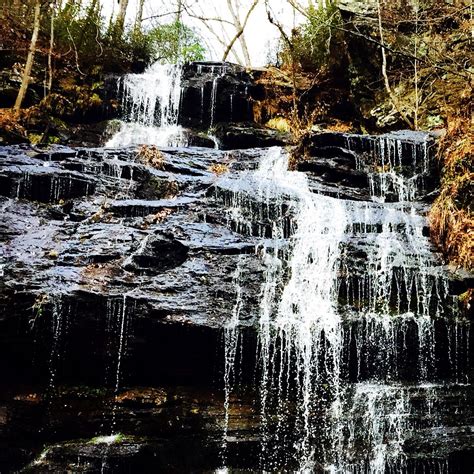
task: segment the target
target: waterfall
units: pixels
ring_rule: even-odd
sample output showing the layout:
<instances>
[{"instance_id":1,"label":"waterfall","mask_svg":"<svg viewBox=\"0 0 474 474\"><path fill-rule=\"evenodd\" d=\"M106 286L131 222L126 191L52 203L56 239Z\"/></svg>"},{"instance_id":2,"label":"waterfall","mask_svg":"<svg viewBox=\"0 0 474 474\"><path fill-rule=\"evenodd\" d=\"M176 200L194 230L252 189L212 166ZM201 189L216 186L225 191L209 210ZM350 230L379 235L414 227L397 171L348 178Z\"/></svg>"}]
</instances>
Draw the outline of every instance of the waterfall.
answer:
<instances>
[{"instance_id":1,"label":"waterfall","mask_svg":"<svg viewBox=\"0 0 474 474\"><path fill-rule=\"evenodd\" d=\"M399 137L377 141L370 153L358 156L358 169L367 169L372 176L371 201L349 201L312 193L305 174L288 170L288 157L280 148L273 148L262 158L256 171L241 171L238 177L222 177L217 187L216 196L226 206L229 224L235 231L260 238L256 251L266 266L257 320L258 352L255 359L261 421L261 468L267 470L280 469L282 465L297 465L299 471L365 472L384 473L387 467L402 468L404 460L403 443L412 429L413 407L410 402L411 386L426 398L425 410L430 411L430 397L424 383L444 376L448 383L466 382L469 361L451 362L448 377L436 364L441 331L447 332L442 343L448 347L448 355L458 354L454 340L468 342L469 327L453 313L450 320L444 318L445 310L451 306L445 277L424 230L426 223L416 199L428 165L426 145L414 150L411 157L412 177L399 174L402 160L406 161L406 151ZM239 388L234 365L239 342L238 311L234 311L231 330L225 330L226 373L225 382L226 405L225 437L227 433L230 394ZM235 307L240 305L238 289ZM384 202L390 192L392 202ZM380 169L375 160L384 162Z\"/></svg>"},{"instance_id":2,"label":"waterfall","mask_svg":"<svg viewBox=\"0 0 474 474\"><path fill-rule=\"evenodd\" d=\"M372 201L385 202L389 199L401 202L413 202L424 189L425 179L429 169L429 158L428 135L423 132L401 131L394 133L373 137L369 141L369 147L362 150L357 150L360 146L360 136L349 135L346 139L346 146L348 150L355 151L362 151L361 156L357 161L358 169L366 171L369 178L369 184ZM411 172L408 176L401 171L408 166ZM407 164L407 155L409 155L409 161Z\"/></svg>"},{"instance_id":3,"label":"waterfall","mask_svg":"<svg viewBox=\"0 0 474 474\"><path fill-rule=\"evenodd\" d=\"M178 123L181 95L181 67L176 65L166 65L155 62L142 74L126 74L119 84L119 92L122 99L122 108L124 112L125 119L121 122L119 131L106 143L106 147L119 147L140 144L171 146L178 146L183 145L183 132Z\"/></svg>"},{"instance_id":4,"label":"waterfall","mask_svg":"<svg viewBox=\"0 0 474 474\"><path fill-rule=\"evenodd\" d=\"M106 343L105 376L105 383L113 389L113 396L111 412L110 430L107 436L115 436L117 433L117 427L119 419L117 398L122 388L123 364L126 354L129 342L129 338L135 311L135 304L132 296L132 292L127 292L122 295L112 296L106 299L105 331Z\"/></svg>"},{"instance_id":5,"label":"waterfall","mask_svg":"<svg viewBox=\"0 0 474 474\"><path fill-rule=\"evenodd\" d=\"M337 276L341 244L347 224L343 202L333 198L312 194L304 174L288 171L287 157L279 148L273 148L263 159L258 170L250 176L246 174L242 179L252 183L236 182L234 186L236 200L230 214L231 219L242 220L238 189L253 189L257 198L264 199L268 210L274 208L266 216L274 219L272 226L272 247L262 249L267 270L261 296L259 326L259 343L260 397L265 456L272 450L265 444L272 437L266 429L276 403L279 419L284 420L285 406L290 396L288 384L291 371L295 370L297 409L302 436L298 448L301 458L301 465L308 467L313 454L310 441L315 428L311 420L311 414L318 403L317 388L327 383L335 389L327 409L336 415L340 404L340 379L342 336L341 318L336 308ZM292 232L289 248L281 249L278 244L287 233L284 216L287 211L292 214ZM236 341L234 335L226 340L226 347ZM290 200L291 208L286 211L283 200ZM283 284L285 274L289 274L289 280ZM245 229L241 221L238 226Z\"/></svg>"},{"instance_id":6,"label":"waterfall","mask_svg":"<svg viewBox=\"0 0 474 474\"><path fill-rule=\"evenodd\" d=\"M210 128L212 128L214 124L215 116L216 105L217 95L217 88L218 84L219 76L215 76L212 83L211 98L211 115Z\"/></svg>"}]
</instances>

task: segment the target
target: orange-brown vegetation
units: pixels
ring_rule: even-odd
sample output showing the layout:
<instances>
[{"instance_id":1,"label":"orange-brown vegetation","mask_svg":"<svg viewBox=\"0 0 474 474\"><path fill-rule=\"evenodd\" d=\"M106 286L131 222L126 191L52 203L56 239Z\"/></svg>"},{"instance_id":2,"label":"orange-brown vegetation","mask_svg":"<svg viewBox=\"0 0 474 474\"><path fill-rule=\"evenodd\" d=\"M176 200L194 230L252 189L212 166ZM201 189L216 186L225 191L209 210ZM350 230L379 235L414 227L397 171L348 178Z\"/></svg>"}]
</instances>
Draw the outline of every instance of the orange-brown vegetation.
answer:
<instances>
[{"instance_id":1,"label":"orange-brown vegetation","mask_svg":"<svg viewBox=\"0 0 474 474\"><path fill-rule=\"evenodd\" d=\"M137 155L138 159L143 162L143 163L158 169L163 169L165 162L165 158L163 154L156 146L152 145L143 145L139 147Z\"/></svg>"},{"instance_id":2,"label":"orange-brown vegetation","mask_svg":"<svg viewBox=\"0 0 474 474\"><path fill-rule=\"evenodd\" d=\"M443 165L443 173L440 194L432 206L429 217L434 240L443 250L451 262L470 270L474 269L474 161L472 139L473 130L471 122L467 117L449 118L447 133L440 145L439 155Z\"/></svg>"},{"instance_id":3,"label":"orange-brown vegetation","mask_svg":"<svg viewBox=\"0 0 474 474\"><path fill-rule=\"evenodd\" d=\"M218 176L219 176L228 172L229 170L229 168L227 164L221 163L214 163L216 164L212 164L210 168L209 168L211 172Z\"/></svg>"}]
</instances>

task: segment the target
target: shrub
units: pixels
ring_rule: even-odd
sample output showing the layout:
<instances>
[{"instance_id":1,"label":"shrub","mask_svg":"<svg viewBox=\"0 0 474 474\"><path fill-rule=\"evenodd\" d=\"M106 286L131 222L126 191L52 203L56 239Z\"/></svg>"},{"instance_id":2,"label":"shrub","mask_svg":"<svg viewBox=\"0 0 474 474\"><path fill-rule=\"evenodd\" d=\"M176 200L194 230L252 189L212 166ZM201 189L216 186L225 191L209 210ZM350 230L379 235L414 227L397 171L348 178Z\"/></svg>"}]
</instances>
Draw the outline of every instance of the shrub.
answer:
<instances>
[{"instance_id":1,"label":"shrub","mask_svg":"<svg viewBox=\"0 0 474 474\"><path fill-rule=\"evenodd\" d=\"M204 59L204 55L205 49L201 44L198 37L194 31L179 21L176 21L172 23L158 26L152 29L146 34L146 38L150 45L152 58L161 62L178 63L197 61Z\"/></svg>"},{"instance_id":2,"label":"shrub","mask_svg":"<svg viewBox=\"0 0 474 474\"><path fill-rule=\"evenodd\" d=\"M298 62L302 69L314 71L319 69L329 64L331 60L340 60L341 54L332 56L331 52L333 43L342 43L342 33L336 28L342 25L342 21L338 7L334 3L326 7L321 5L315 6L312 3L307 10L307 21L300 27L293 30L291 41L292 45L292 49L286 44L282 50L281 57L283 64L291 64L292 60Z\"/></svg>"}]
</instances>

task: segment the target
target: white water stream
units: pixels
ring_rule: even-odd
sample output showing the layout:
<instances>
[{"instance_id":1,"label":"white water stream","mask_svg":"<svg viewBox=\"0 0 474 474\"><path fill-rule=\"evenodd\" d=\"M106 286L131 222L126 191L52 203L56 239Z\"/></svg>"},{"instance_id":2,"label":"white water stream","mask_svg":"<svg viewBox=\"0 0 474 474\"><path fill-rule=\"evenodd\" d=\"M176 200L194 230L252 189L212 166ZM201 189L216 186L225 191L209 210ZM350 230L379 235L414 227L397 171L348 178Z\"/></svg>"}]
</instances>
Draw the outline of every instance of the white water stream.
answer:
<instances>
[{"instance_id":1,"label":"white water stream","mask_svg":"<svg viewBox=\"0 0 474 474\"><path fill-rule=\"evenodd\" d=\"M415 191L397 193L401 202L383 203L388 187L378 186L371 203L343 200L311 193L305 173L288 171L288 158L281 149L274 148L262 157L258 170L242 172L238 179L222 178L220 185L232 197L224 198L230 222L238 232L269 237L266 247L258 249L266 268L260 299L257 366L262 433L262 458L265 469L278 469L280 465L275 453L281 444L291 445L300 471L309 472L323 468L333 472L359 472L384 473L387 466L403 466L403 443L410 430L409 418L411 410L406 387L397 381L403 368L407 334L416 333L415 368L417 383L429 380L434 376L435 354L435 319L440 316L447 293L447 286L436 266L428 238L422 233L425 222L412 201ZM240 296L237 290L236 310L226 331L226 370L225 385L226 401L225 438L227 434L229 398L237 384L232 377L239 340L238 336ZM355 280L348 265L351 246L361 239L366 253L362 274ZM356 386L347 383L348 345L354 344L356 353ZM392 183L401 183L400 189L406 189L406 179L397 177L395 167L389 169L387 164L380 173L390 172ZM378 154L402 146L386 144L375 149ZM266 223L255 230L255 222ZM383 178L373 175L372 183ZM283 244L289 232L289 245Z\"/></svg>"},{"instance_id":2,"label":"white water stream","mask_svg":"<svg viewBox=\"0 0 474 474\"><path fill-rule=\"evenodd\" d=\"M124 77L119 84L122 101L122 106L125 112L125 120L121 122L117 133L106 143L106 147L120 147L141 144L164 146L180 146L185 144L183 130L178 124L178 119L181 97L181 67L176 65L164 65L156 62L148 68L143 74L129 74Z\"/></svg>"}]
</instances>

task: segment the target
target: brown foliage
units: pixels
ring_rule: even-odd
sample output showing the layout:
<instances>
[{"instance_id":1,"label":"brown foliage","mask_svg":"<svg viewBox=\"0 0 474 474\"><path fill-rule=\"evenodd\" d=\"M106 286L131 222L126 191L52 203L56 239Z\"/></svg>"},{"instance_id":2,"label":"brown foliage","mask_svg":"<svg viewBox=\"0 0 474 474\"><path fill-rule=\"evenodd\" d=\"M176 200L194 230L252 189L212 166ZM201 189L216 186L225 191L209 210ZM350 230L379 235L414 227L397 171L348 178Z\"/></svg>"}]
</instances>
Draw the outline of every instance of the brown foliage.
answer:
<instances>
[{"instance_id":1,"label":"brown foliage","mask_svg":"<svg viewBox=\"0 0 474 474\"><path fill-rule=\"evenodd\" d=\"M440 156L443 160L444 168L441 190L440 194L432 206L429 217L434 240L443 250L450 262L470 270L474 269L474 217L473 213L474 193L474 167L472 143L472 130L469 118L456 117L450 119L447 134L442 141L440 148Z\"/></svg>"},{"instance_id":2,"label":"brown foliage","mask_svg":"<svg viewBox=\"0 0 474 474\"><path fill-rule=\"evenodd\" d=\"M163 154L156 146L152 145L142 145L138 150L137 157L144 163L150 166L154 167L158 169L163 169L165 163L165 159Z\"/></svg>"},{"instance_id":3,"label":"brown foliage","mask_svg":"<svg viewBox=\"0 0 474 474\"><path fill-rule=\"evenodd\" d=\"M209 168L211 172L218 176L219 176L228 172L229 170L229 168L227 164L219 163L214 163L216 164L212 164L210 168Z\"/></svg>"},{"instance_id":4,"label":"brown foliage","mask_svg":"<svg viewBox=\"0 0 474 474\"><path fill-rule=\"evenodd\" d=\"M8 136L9 135L16 136L20 138L26 138L26 132L25 128L21 125L21 119L19 114L15 113L10 109L0 109L0 135L3 131L3 133Z\"/></svg>"}]
</instances>

